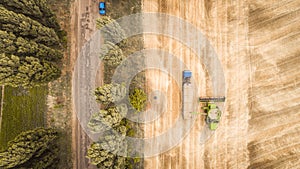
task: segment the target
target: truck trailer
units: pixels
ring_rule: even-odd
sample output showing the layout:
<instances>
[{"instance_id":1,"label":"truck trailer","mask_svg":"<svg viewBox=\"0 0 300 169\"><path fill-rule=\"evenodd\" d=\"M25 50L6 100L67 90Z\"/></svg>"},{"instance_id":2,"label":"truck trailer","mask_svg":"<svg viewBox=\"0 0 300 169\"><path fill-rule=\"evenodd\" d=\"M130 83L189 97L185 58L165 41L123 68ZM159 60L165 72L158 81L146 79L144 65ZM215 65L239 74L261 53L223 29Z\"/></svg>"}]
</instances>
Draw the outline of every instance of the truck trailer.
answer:
<instances>
[{"instance_id":1,"label":"truck trailer","mask_svg":"<svg viewBox=\"0 0 300 169\"><path fill-rule=\"evenodd\" d=\"M183 117L184 119L188 119L192 117L193 105L193 87L191 81L192 76L192 72L189 70L184 70L183 73L183 84L182 88L183 98L182 97L183 103L182 109L183 111Z\"/></svg>"}]
</instances>

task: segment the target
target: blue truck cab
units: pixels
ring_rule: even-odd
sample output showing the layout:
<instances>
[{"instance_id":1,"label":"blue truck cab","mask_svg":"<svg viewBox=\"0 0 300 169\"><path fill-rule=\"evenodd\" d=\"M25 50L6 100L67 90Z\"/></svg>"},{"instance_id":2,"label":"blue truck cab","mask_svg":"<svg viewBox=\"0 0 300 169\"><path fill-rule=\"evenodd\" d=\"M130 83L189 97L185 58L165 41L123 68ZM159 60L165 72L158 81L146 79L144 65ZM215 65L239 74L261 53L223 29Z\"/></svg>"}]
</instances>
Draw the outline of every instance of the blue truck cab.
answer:
<instances>
[{"instance_id":1,"label":"blue truck cab","mask_svg":"<svg viewBox=\"0 0 300 169\"><path fill-rule=\"evenodd\" d=\"M191 82L192 72L189 70L184 70L183 73L183 83L185 83L190 84Z\"/></svg>"},{"instance_id":2,"label":"blue truck cab","mask_svg":"<svg viewBox=\"0 0 300 169\"><path fill-rule=\"evenodd\" d=\"M99 14L101 15L105 15L106 13L105 2L99 2Z\"/></svg>"},{"instance_id":3,"label":"blue truck cab","mask_svg":"<svg viewBox=\"0 0 300 169\"><path fill-rule=\"evenodd\" d=\"M183 78L191 78L192 74L193 73L189 70L184 70L183 73Z\"/></svg>"}]
</instances>

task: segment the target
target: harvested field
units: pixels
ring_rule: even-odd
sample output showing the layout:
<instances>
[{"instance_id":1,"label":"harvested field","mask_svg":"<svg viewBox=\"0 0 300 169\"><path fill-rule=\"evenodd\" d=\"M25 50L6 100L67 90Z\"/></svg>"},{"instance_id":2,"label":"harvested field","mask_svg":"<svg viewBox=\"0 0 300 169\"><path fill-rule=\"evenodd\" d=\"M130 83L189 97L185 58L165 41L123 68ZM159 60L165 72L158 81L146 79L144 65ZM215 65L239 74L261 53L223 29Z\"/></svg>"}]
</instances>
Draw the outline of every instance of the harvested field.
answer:
<instances>
[{"instance_id":1,"label":"harvested field","mask_svg":"<svg viewBox=\"0 0 300 169\"><path fill-rule=\"evenodd\" d=\"M236 1L209 1L155 0L143 0L143 12L160 12L183 18L201 30L214 48L223 67L226 85L226 101L220 126L210 138L204 142L199 141L204 123L203 117L199 116L189 135L184 139L182 143L171 150L159 155L145 159L145 168L179 168L293 168L297 168L300 164L300 133L299 129L300 113L299 105L300 101L300 26L299 17L300 1L294 1ZM176 83L163 71L146 71L146 80L148 84L149 92L159 90L167 96L167 109L160 119L145 125L145 138L156 136L167 130L181 114L181 83ZM172 38L160 35L146 35L144 37L144 44L146 49L161 49L171 53L177 58L183 61L195 74L195 82L199 84L198 95L210 95L212 91L210 76L205 70L202 63L192 51ZM161 61L163 65L170 66L171 73L179 68L165 57ZM174 25L170 26L166 23L157 23L162 30L174 31L179 28Z\"/></svg>"}]
</instances>

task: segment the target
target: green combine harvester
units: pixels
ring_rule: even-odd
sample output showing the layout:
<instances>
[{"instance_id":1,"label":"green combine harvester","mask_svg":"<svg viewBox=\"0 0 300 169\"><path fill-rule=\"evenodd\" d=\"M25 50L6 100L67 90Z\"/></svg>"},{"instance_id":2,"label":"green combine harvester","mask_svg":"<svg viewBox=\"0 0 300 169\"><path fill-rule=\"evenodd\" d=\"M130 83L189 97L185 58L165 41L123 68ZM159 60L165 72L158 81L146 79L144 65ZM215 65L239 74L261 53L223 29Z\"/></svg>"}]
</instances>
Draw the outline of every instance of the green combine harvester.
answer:
<instances>
[{"instance_id":1,"label":"green combine harvester","mask_svg":"<svg viewBox=\"0 0 300 169\"><path fill-rule=\"evenodd\" d=\"M204 102L207 104L203 107L202 107L206 116L205 120L208 125L210 130L216 130L220 121L222 113L221 111L215 103L216 102L223 102L225 101L225 97L219 97L201 98L200 96L199 101L200 102Z\"/></svg>"}]
</instances>

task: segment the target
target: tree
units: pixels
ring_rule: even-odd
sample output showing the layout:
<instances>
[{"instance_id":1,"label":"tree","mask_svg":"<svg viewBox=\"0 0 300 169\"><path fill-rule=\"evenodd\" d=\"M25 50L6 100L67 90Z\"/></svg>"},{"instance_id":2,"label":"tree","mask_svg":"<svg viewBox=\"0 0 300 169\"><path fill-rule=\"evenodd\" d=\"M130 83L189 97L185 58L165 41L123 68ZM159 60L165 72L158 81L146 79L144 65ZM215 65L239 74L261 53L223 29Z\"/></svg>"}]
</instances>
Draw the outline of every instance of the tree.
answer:
<instances>
[{"instance_id":1,"label":"tree","mask_svg":"<svg viewBox=\"0 0 300 169\"><path fill-rule=\"evenodd\" d=\"M119 169L124 168L126 162L126 158L121 156L118 156L118 153L126 153L127 148L127 144L125 140L125 133L119 133L119 132L115 130L111 130L111 131L106 132L103 137L100 138L98 142L94 142L88 150L87 152L87 156L90 160L92 164L97 166L98 168L109 169Z\"/></svg>"},{"instance_id":2,"label":"tree","mask_svg":"<svg viewBox=\"0 0 300 169\"><path fill-rule=\"evenodd\" d=\"M58 155L59 149L55 142L54 142L47 146L49 147L40 155L39 156L35 155L33 157L23 164L17 166L14 168L22 169L26 168L39 169L45 168L49 169L51 168L55 169L57 168L57 164L59 160Z\"/></svg>"},{"instance_id":3,"label":"tree","mask_svg":"<svg viewBox=\"0 0 300 169\"><path fill-rule=\"evenodd\" d=\"M0 6L0 23L3 23L0 25L0 29L4 31L13 32L15 35L20 36L24 38L28 38L38 43L41 43L47 46L58 46L59 44L59 39L55 32L52 28L49 28L30 18L25 16L22 14L18 14L12 11L10 11L5 8Z\"/></svg>"},{"instance_id":4,"label":"tree","mask_svg":"<svg viewBox=\"0 0 300 169\"><path fill-rule=\"evenodd\" d=\"M128 110L126 104L121 104L116 107L111 107L106 110L100 110L99 112L95 113L92 115L88 124L88 127L94 132L100 132L109 129L114 128L120 125L121 120L126 116ZM122 127L118 129L122 129L125 130ZM126 126L125 129L126 131Z\"/></svg>"},{"instance_id":5,"label":"tree","mask_svg":"<svg viewBox=\"0 0 300 169\"><path fill-rule=\"evenodd\" d=\"M42 44L39 44L31 40L28 40L21 37L16 37L13 33L5 31L0 30L0 53L3 53L16 55L21 57L28 56L34 56L40 59L43 59L49 61L57 61L62 58L63 54L58 50L50 48Z\"/></svg>"},{"instance_id":6,"label":"tree","mask_svg":"<svg viewBox=\"0 0 300 169\"><path fill-rule=\"evenodd\" d=\"M45 151L49 149L54 141L56 140L58 136L58 132L56 130L52 129L37 128L37 129L32 130L24 132L20 134L13 140L8 143L8 149L5 151L0 153L0 167L7 168L18 168L18 166L22 165L32 159L41 157Z\"/></svg>"},{"instance_id":7,"label":"tree","mask_svg":"<svg viewBox=\"0 0 300 169\"><path fill-rule=\"evenodd\" d=\"M90 159L91 163L91 164L95 165L99 168L104 169L123 169L126 164L126 158L121 156L116 155L105 150L106 149L101 148L101 144L97 143L93 143L89 149L88 148L88 153L87 157Z\"/></svg>"},{"instance_id":8,"label":"tree","mask_svg":"<svg viewBox=\"0 0 300 169\"><path fill-rule=\"evenodd\" d=\"M108 104L117 102L121 100L125 97L126 93L126 88L124 84L118 84L114 83L116 84L106 84L100 87L96 88L95 92L94 93L96 97L96 100L101 103L104 104L108 105Z\"/></svg>"},{"instance_id":9,"label":"tree","mask_svg":"<svg viewBox=\"0 0 300 169\"><path fill-rule=\"evenodd\" d=\"M126 36L124 31L116 21L107 16L105 16L96 20L96 25L98 29L100 29L103 35L106 42L108 41L118 45L120 47L125 47L126 45Z\"/></svg>"},{"instance_id":10,"label":"tree","mask_svg":"<svg viewBox=\"0 0 300 169\"><path fill-rule=\"evenodd\" d=\"M147 98L147 96L143 90L138 88L135 88L133 92L131 93L129 97L131 105L134 107L137 112L141 112L145 107Z\"/></svg>"},{"instance_id":11,"label":"tree","mask_svg":"<svg viewBox=\"0 0 300 169\"><path fill-rule=\"evenodd\" d=\"M121 49L116 45L110 42L106 42L101 49L100 59L101 59L109 66L114 67L119 65L122 61L125 58Z\"/></svg>"},{"instance_id":12,"label":"tree","mask_svg":"<svg viewBox=\"0 0 300 169\"><path fill-rule=\"evenodd\" d=\"M57 31L60 31L60 27L56 20L56 16L55 15L50 9L47 5L47 1L43 0L25 0L27 1L21 0L2 0L0 3L2 5L9 10L15 11L17 13L23 14L28 17L39 22L45 26L52 28L53 28Z\"/></svg>"},{"instance_id":13,"label":"tree","mask_svg":"<svg viewBox=\"0 0 300 169\"><path fill-rule=\"evenodd\" d=\"M32 57L25 57L25 59L24 60L20 60L20 58L14 55L8 55L3 53L1 54L0 55L0 84L3 85L9 85L15 87L19 86L28 87L38 86L41 85L46 84L51 81L59 77L60 73L60 70L54 66L54 65L49 62L45 61L40 61L39 59Z\"/></svg>"}]
</instances>

